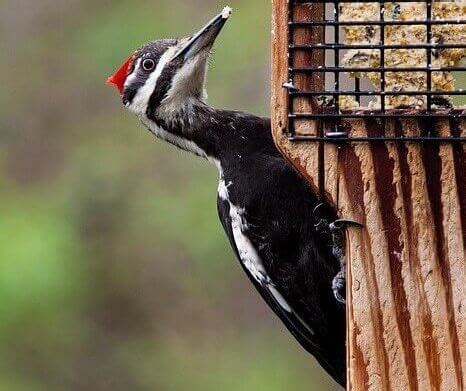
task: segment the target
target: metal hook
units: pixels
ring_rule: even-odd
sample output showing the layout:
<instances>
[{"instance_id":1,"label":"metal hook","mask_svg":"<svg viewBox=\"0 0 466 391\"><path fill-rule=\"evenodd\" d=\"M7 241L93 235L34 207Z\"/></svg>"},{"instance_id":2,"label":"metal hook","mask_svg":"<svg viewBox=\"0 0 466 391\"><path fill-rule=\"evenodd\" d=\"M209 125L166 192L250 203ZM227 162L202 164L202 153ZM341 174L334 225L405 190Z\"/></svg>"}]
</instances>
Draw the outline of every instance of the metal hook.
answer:
<instances>
[{"instance_id":1,"label":"metal hook","mask_svg":"<svg viewBox=\"0 0 466 391\"><path fill-rule=\"evenodd\" d=\"M331 223L330 226L331 229L342 229L346 226L354 226L360 228L364 228L364 225L358 222L352 220L346 219L338 219Z\"/></svg>"},{"instance_id":2,"label":"metal hook","mask_svg":"<svg viewBox=\"0 0 466 391\"><path fill-rule=\"evenodd\" d=\"M290 82L286 82L282 84L282 87L288 89L290 91L299 91L299 89L294 85L292 81L288 81Z\"/></svg>"}]
</instances>

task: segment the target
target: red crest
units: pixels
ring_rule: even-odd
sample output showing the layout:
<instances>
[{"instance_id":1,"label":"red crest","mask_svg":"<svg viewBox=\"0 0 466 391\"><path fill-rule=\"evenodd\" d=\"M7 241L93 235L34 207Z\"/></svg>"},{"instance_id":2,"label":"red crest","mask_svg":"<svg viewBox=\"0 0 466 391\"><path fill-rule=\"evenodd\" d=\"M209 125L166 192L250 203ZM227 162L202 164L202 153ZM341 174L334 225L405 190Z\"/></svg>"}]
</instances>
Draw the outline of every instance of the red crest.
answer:
<instances>
[{"instance_id":1,"label":"red crest","mask_svg":"<svg viewBox=\"0 0 466 391\"><path fill-rule=\"evenodd\" d=\"M107 79L107 84L109 84L113 85L119 90L120 94L122 94L124 89L124 84L126 80L128 73L128 71L132 64L135 55L131 55L125 62L114 74Z\"/></svg>"}]
</instances>

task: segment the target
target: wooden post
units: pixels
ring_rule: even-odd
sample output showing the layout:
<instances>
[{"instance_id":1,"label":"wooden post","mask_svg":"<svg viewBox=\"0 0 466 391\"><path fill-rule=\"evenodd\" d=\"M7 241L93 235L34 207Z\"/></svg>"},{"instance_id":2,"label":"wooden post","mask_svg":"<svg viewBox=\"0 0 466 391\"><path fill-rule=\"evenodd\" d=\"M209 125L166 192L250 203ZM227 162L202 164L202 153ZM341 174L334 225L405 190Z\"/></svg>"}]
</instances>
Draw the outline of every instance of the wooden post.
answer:
<instances>
[{"instance_id":1,"label":"wooden post","mask_svg":"<svg viewBox=\"0 0 466 391\"><path fill-rule=\"evenodd\" d=\"M286 91L280 86L287 81L288 9L287 0L272 0L272 130L277 146L289 160L307 179L314 190L324 183L325 196L342 216L364 223L365 229L348 229L346 254L347 258L348 390L463 390L466 385L466 269L465 254L466 232L466 178L465 145L447 143L423 145L416 143L348 143L339 148L333 145L324 145L324 160L319 160L319 144L315 142L291 143L286 136L288 104ZM429 129L442 135L466 136L466 120L442 120L425 122L408 119L388 122L386 132L390 135L419 135ZM352 136L381 136L382 130L377 120L357 119L346 122ZM299 128L314 131L313 123L300 123ZM315 78L300 83L320 83ZM314 110L309 102L305 109ZM308 31L307 37L317 36Z\"/></svg>"}]
</instances>

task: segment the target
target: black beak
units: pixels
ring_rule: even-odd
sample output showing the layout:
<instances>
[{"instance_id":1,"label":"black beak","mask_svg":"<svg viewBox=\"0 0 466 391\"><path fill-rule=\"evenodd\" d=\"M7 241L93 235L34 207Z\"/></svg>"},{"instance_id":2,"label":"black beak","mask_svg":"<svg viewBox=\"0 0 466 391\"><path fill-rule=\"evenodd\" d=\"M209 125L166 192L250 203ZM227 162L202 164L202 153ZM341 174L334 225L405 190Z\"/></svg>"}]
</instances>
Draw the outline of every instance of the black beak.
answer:
<instances>
[{"instance_id":1,"label":"black beak","mask_svg":"<svg viewBox=\"0 0 466 391\"><path fill-rule=\"evenodd\" d=\"M231 14L233 10L229 7L225 7L221 13L216 16L191 38L176 54L173 59L183 56L183 60L187 60L193 57L203 50L211 48L220 32Z\"/></svg>"}]
</instances>

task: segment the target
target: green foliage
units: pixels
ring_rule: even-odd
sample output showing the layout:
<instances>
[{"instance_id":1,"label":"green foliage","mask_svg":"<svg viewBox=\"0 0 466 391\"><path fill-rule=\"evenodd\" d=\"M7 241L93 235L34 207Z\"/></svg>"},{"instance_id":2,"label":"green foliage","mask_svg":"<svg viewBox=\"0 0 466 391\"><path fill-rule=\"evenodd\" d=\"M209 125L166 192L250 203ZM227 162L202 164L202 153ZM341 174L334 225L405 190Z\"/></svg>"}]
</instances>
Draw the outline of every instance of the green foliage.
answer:
<instances>
[{"instance_id":1,"label":"green foliage","mask_svg":"<svg viewBox=\"0 0 466 391\"><path fill-rule=\"evenodd\" d=\"M23 197L17 194L13 199L3 198L2 203L4 210L0 224L0 316L3 320L0 327L4 327L12 323L22 322L33 314L44 316L53 315L73 303L75 299L83 294L87 277L82 270L85 265L84 251L80 247L72 224L63 217L63 212L49 201L40 196L32 197Z\"/></svg>"},{"instance_id":2,"label":"green foliage","mask_svg":"<svg viewBox=\"0 0 466 391\"><path fill-rule=\"evenodd\" d=\"M287 342L275 336L270 336L275 342L276 350L272 350L269 345L270 341L265 333L254 340L249 340L247 345L238 345L237 339L233 340L229 337L218 339L214 338L206 344L201 346L190 346L183 342L176 339L147 345L145 340L144 347L137 343L125 350L129 357L138 356L141 351L146 351L151 359L143 364L134 367L136 377L141 380L141 389L159 389L175 391L182 391L188 389L208 391L265 390L270 391L293 390L297 391L309 389L309 385L315 382L317 386L330 386L324 382L319 383L319 379L313 379L308 375L303 378L302 371L306 371L306 363L301 362L298 355L291 355L289 360L283 361L284 354L288 353L282 344Z\"/></svg>"}]
</instances>

